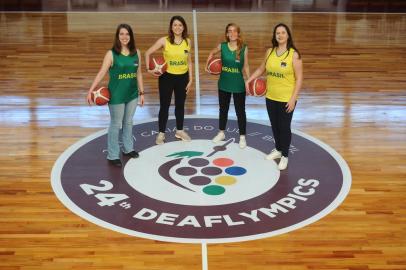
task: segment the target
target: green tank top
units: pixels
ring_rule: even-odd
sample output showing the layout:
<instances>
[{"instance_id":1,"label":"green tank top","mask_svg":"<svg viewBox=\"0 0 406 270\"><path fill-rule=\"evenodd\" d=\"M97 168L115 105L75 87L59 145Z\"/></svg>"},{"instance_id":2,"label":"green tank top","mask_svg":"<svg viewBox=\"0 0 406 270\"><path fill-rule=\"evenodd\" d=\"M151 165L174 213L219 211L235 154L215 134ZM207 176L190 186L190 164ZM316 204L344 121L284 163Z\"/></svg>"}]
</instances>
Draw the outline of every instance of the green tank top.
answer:
<instances>
[{"instance_id":1,"label":"green tank top","mask_svg":"<svg viewBox=\"0 0 406 270\"><path fill-rule=\"evenodd\" d=\"M130 55L126 56L121 54L117 54L112 49L113 60L113 64L109 70L109 76L110 78L108 87L110 91L110 99L109 104L117 104L126 103L138 97L137 73L139 62L138 54Z\"/></svg>"},{"instance_id":2,"label":"green tank top","mask_svg":"<svg viewBox=\"0 0 406 270\"><path fill-rule=\"evenodd\" d=\"M223 42L221 45L221 51L222 69L218 83L218 87L222 90L227 92L236 93L245 92L245 84L242 71L244 64L244 55L246 45L244 44L240 52L240 60L236 59L236 51L231 51L229 47L227 42Z\"/></svg>"}]
</instances>

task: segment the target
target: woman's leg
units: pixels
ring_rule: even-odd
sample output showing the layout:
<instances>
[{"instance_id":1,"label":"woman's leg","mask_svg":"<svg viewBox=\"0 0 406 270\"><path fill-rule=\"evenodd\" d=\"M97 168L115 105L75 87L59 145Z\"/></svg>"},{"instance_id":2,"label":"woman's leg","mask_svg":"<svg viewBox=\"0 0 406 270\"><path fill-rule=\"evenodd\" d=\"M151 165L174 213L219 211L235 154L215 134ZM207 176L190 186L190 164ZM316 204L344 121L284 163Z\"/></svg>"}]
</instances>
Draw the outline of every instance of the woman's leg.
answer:
<instances>
[{"instance_id":1,"label":"woman's leg","mask_svg":"<svg viewBox=\"0 0 406 270\"><path fill-rule=\"evenodd\" d=\"M173 78L171 78L172 75L168 73L165 73L159 77L159 91L160 107L158 119L159 119L159 131L163 133L165 133L166 126L168 118L169 107L170 107L173 89L174 84L173 82Z\"/></svg>"},{"instance_id":2,"label":"woman's leg","mask_svg":"<svg viewBox=\"0 0 406 270\"><path fill-rule=\"evenodd\" d=\"M279 125L280 137L279 142L280 140L280 146L282 153L283 157L288 157L292 134L291 129L291 123L293 115L294 109L292 112L288 113L286 111L286 103L280 102L281 106L279 114L279 122L278 120Z\"/></svg>"},{"instance_id":3,"label":"woman's leg","mask_svg":"<svg viewBox=\"0 0 406 270\"><path fill-rule=\"evenodd\" d=\"M108 141L107 145L108 151L107 159L111 160L115 160L120 158L119 134L119 130L120 130L123 119L124 113L124 109L125 105L123 104L109 104L108 107L109 107L110 115L110 123L108 131Z\"/></svg>"},{"instance_id":4,"label":"woman's leg","mask_svg":"<svg viewBox=\"0 0 406 270\"><path fill-rule=\"evenodd\" d=\"M268 99L266 99L266 105L268 114L270 121L274 139L275 141L275 147L277 151L281 151L280 138L279 121L278 114L279 109L278 102Z\"/></svg>"},{"instance_id":5,"label":"woman's leg","mask_svg":"<svg viewBox=\"0 0 406 270\"><path fill-rule=\"evenodd\" d=\"M245 105L246 93L244 92L240 93L234 93L233 96L234 102L234 106L236 113L238 121L239 131L240 135L245 135L246 133L246 118Z\"/></svg>"},{"instance_id":6,"label":"woman's leg","mask_svg":"<svg viewBox=\"0 0 406 270\"><path fill-rule=\"evenodd\" d=\"M226 129L226 125L228 120L228 114L231 98L231 93L219 89L218 93L219 105L219 129L220 131L224 131Z\"/></svg>"},{"instance_id":7,"label":"woman's leg","mask_svg":"<svg viewBox=\"0 0 406 270\"><path fill-rule=\"evenodd\" d=\"M124 115L122 124L123 128L123 133L122 131L124 153L129 153L134 150L133 141L132 131L133 123L133 117L135 113L138 101L138 98L137 98L125 104Z\"/></svg>"},{"instance_id":8,"label":"woman's leg","mask_svg":"<svg viewBox=\"0 0 406 270\"><path fill-rule=\"evenodd\" d=\"M176 76L174 89L175 99L175 109L176 125L176 129L179 130L183 130L184 118L185 105L186 97L186 87L189 81L189 77L188 73L184 73L186 74L177 75L173 75Z\"/></svg>"}]
</instances>

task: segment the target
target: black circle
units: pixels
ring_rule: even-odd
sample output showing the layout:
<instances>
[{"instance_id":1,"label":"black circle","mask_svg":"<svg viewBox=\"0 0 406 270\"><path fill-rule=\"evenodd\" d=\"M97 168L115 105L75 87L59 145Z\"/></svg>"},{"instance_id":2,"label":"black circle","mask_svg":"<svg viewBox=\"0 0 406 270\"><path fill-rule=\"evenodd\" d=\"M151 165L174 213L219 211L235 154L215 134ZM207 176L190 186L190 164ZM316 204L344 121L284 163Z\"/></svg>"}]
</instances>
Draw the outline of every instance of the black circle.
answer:
<instances>
[{"instance_id":1,"label":"black circle","mask_svg":"<svg viewBox=\"0 0 406 270\"><path fill-rule=\"evenodd\" d=\"M189 179L189 181L191 184L201 186L206 185L210 183L211 183L211 179L209 177L203 176L194 176Z\"/></svg>"},{"instance_id":2,"label":"black circle","mask_svg":"<svg viewBox=\"0 0 406 270\"><path fill-rule=\"evenodd\" d=\"M191 167L181 167L177 169L176 168L176 172L178 175L185 176L189 176L193 175L197 173L197 170L195 168Z\"/></svg>"},{"instance_id":3,"label":"black circle","mask_svg":"<svg viewBox=\"0 0 406 270\"><path fill-rule=\"evenodd\" d=\"M209 166L211 167L208 167L202 168L201 173L205 175L209 175L211 176L218 175L222 173L222 169L221 169L217 167Z\"/></svg>"},{"instance_id":4,"label":"black circle","mask_svg":"<svg viewBox=\"0 0 406 270\"><path fill-rule=\"evenodd\" d=\"M201 167L206 166L210 163L209 162L207 159L201 158L194 158L190 160L189 161L188 163L192 166L197 167Z\"/></svg>"}]
</instances>

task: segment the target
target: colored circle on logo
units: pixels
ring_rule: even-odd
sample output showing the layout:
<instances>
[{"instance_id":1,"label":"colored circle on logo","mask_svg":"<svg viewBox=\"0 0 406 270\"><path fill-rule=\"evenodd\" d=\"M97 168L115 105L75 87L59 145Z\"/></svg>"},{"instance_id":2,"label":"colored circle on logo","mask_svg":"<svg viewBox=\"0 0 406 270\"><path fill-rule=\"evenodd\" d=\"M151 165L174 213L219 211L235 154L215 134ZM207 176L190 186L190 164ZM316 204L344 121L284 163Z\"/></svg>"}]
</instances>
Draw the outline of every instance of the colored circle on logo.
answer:
<instances>
[{"instance_id":1,"label":"colored circle on logo","mask_svg":"<svg viewBox=\"0 0 406 270\"><path fill-rule=\"evenodd\" d=\"M181 167L176 170L177 175L178 174L184 176L190 176L196 174L197 170L195 168L189 167Z\"/></svg>"},{"instance_id":2,"label":"colored circle on logo","mask_svg":"<svg viewBox=\"0 0 406 270\"><path fill-rule=\"evenodd\" d=\"M212 182L210 178L205 176L195 176L191 178L190 178L189 182L194 185L202 186L210 184Z\"/></svg>"},{"instance_id":3,"label":"colored circle on logo","mask_svg":"<svg viewBox=\"0 0 406 270\"><path fill-rule=\"evenodd\" d=\"M222 173L222 169L217 167L204 167L206 168L202 168L201 171L202 174L212 176L218 175Z\"/></svg>"},{"instance_id":4,"label":"colored circle on logo","mask_svg":"<svg viewBox=\"0 0 406 270\"><path fill-rule=\"evenodd\" d=\"M229 167L225 169L225 172L230 175L239 176L244 174L248 171L246 169L238 166L231 166L233 167Z\"/></svg>"},{"instance_id":5,"label":"colored circle on logo","mask_svg":"<svg viewBox=\"0 0 406 270\"><path fill-rule=\"evenodd\" d=\"M201 167L209 165L209 161L207 159L201 158L194 158L190 160L189 161L188 163L192 166L197 167Z\"/></svg>"},{"instance_id":6,"label":"colored circle on logo","mask_svg":"<svg viewBox=\"0 0 406 270\"><path fill-rule=\"evenodd\" d=\"M234 177L230 176L219 176L221 177L216 177L215 180L216 183L224 186L232 185L236 183L237 181L238 180Z\"/></svg>"},{"instance_id":7,"label":"colored circle on logo","mask_svg":"<svg viewBox=\"0 0 406 270\"><path fill-rule=\"evenodd\" d=\"M56 161L51 174L52 187L59 200L71 211L91 222L103 227L129 235L162 241L189 243L221 243L251 240L274 236L301 228L320 219L338 207L348 194L351 186L351 173L346 163L334 149L313 137L298 131L293 130L288 169L279 172L276 161L265 160L265 156L275 147L271 128L268 123L249 121L247 127L247 147L241 150L238 145L239 134L237 121L229 119L226 134L226 140L215 146L210 140L216 135L218 119L207 117L187 116L185 120L184 127L192 137L192 142L177 141L174 137L176 126L175 119L169 119L165 144L157 146L155 142L157 121L149 120L135 125L133 129L136 150L141 154L139 158L122 157L123 169L112 166L106 161L107 130L102 130L82 139L68 148ZM216 175L203 175L202 170L209 167L219 168L221 172ZM233 163L227 166L215 165L214 160L221 158L231 159ZM179 175L187 166L197 171L192 175Z\"/></svg>"},{"instance_id":8,"label":"colored circle on logo","mask_svg":"<svg viewBox=\"0 0 406 270\"><path fill-rule=\"evenodd\" d=\"M225 188L221 186L215 185L211 185L203 188L204 193L208 194L209 195L220 195L224 193L225 192Z\"/></svg>"},{"instance_id":9,"label":"colored circle on logo","mask_svg":"<svg viewBox=\"0 0 406 270\"><path fill-rule=\"evenodd\" d=\"M231 159L227 158L217 158L213 160L213 164L217 166L223 167L227 167L233 165L234 163L235 162Z\"/></svg>"}]
</instances>

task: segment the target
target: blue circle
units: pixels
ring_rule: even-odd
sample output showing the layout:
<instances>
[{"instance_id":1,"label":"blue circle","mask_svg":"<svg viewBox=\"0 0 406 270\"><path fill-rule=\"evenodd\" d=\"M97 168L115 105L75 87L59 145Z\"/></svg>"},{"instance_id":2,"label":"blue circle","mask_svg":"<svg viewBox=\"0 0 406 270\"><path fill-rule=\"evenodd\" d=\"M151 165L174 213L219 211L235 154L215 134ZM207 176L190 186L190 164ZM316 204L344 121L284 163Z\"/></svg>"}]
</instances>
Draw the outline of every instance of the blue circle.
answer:
<instances>
[{"instance_id":1,"label":"blue circle","mask_svg":"<svg viewBox=\"0 0 406 270\"><path fill-rule=\"evenodd\" d=\"M225 171L227 174L237 176L245 174L248 171L245 168L236 166L231 166L233 167L229 167L225 169Z\"/></svg>"}]
</instances>

